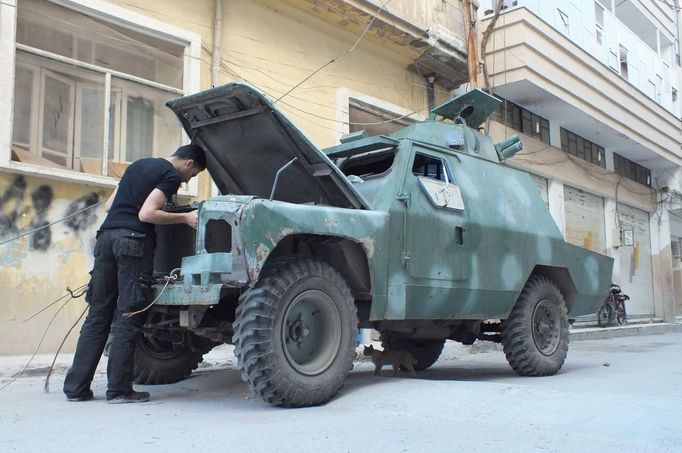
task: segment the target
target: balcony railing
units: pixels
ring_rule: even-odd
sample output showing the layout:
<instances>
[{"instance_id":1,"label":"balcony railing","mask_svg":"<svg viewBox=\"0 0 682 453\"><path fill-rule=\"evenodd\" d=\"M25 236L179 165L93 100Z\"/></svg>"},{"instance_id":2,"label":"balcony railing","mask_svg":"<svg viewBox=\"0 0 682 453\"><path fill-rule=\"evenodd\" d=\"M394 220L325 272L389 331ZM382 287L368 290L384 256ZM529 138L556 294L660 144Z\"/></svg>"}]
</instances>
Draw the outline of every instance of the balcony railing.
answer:
<instances>
[{"instance_id":1,"label":"balcony railing","mask_svg":"<svg viewBox=\"0 0 682 453\"><path fill-rule=\"evenodd\" d=\"M674 62L672 47L663 50L664 56L660 55L624 24L612 13L593 0L573 0L569 2L562 0L519 0L508 3L512 8L525 7L561 33L584 50L623 78L661 106L678 117L680 116L680 103L678 99L679 87L679 68Z\"/></svg>"}]
</instances>

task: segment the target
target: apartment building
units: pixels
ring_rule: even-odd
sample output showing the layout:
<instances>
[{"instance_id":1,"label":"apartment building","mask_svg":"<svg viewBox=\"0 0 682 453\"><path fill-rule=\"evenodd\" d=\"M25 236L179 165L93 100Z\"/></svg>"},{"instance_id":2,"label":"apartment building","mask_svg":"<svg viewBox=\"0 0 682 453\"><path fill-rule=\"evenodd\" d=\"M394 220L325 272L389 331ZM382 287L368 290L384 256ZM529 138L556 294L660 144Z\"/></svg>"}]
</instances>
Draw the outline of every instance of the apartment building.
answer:
<instances>
[{"instance_id":1,"label":"apartment building","mask_svg":"<svg viewBox=\"0 0 682 453\"><path fill-rule=\"evenodd\" d=\"M32 235L0 245L0 288L4 296L0 302L0 354L32 352L59 304L27 322L23 321L70 289L88 283L96 230L105 215L102 205L130 161L146 156L165 156L187 140L177 120L165 106L166 100L235 80L245 80L276 99L296 87L277 104L320 147L335 145L343 133L363 128L377 134L427 115L429 103L443 101L466 77L466 49L460 1L452 0L394 0L384 8L379 0L200 0L189 2L166 0L1 0L0 5L0 136L0 243L28 231L74 215ZM83 298L68 303L55 319L41 351L52 351L84 308ZM215 190L206 174L181 190L179 203L205 198Z\"/></svg>"},{"instance_id":2,"label":"apartment building","mask_svg":"<svg viewBox=\"0 0 682 453\"><path fill-rule=\"evenodd\" d=\"M682 235L682 214L680 202L682 153L682 130L680 126L680 8L674 0L507 0L493 30L485 57L493 93L505 101L489 127L496 139L519 132L526 146L525 150L508 162L531 172L555 220L569 242L615 257L614 279L631 298L627 308L631 317L673 320L676 313L682 314L682 267L680 259L680 239ZM492 19L496 1L483 1L479 11L483 31Z\"/></svg>"}]
</instances>

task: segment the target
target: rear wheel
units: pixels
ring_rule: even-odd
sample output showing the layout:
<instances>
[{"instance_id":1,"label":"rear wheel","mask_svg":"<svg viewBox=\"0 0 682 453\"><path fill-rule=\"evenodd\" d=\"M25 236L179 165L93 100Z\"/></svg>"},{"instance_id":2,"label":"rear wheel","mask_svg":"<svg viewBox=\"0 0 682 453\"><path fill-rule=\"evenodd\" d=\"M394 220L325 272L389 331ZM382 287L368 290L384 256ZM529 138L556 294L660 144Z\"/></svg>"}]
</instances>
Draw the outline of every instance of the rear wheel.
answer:
<instances>
[{"instance_id":1,"label":"rear wheel","mask_svg":"<svg viewBox=\"0 0 682 453\"><path fill-rule=\"evenodd\" d=\"M399 338L393 337L389 334L382 333L381 337L382 341L382 346L384 350L390 349L405 350L411 354L417 362L413 368L418 371L427 369L435 363L439 358L445 343L444 339L439 340L435 339L415 339Z\"/></svg>"},{"instance_id":2,"label":"rear wheel","mask_svg":"<svg viewBox=\"0 0 682 453\"><path fill-rule=\"evenodd\" d=\"M508 317L501 325L501 337L506 357L510 365L520 376L544 376L556 374L563 364L567 354L569 338L567 310L563 296L557 286L550 280L544 277L531 277L527 283Z\"/></svg>"},{"instance_id":3,"label":"rear wheel","mask_svg":"<svg viewBox=\"0 0 682 453\"><path fill-rule=\"evenodd\" d=\"M627 319L626 311L624 306L621 306L616 312L616 320L619 325L623 325L626 323Z\"/></svg>"},{"instance_id":4,"label":"rear wheel","mask_svg":"<svg viewBox=\"0 0 682 453\"><path fill-rule=\"evenodd\" d=\"M209 351L212 345L205 340L194 336L190 332L176 333L156 330L152 332L146 332L138 337L134 357L134 381L138 384L150 385L175 383L186 379L203 359L203 354ZM163 320L163 314L151 312L148 316L147 324L157 323Z\"/></svg>"},{"instance_id":5,"label":"rear wheel","mask_svg":"<svg viewBox=\"0 0 682 453\"><path fill-rule=\"evenodd\" d=\"M358 332L356 309L350 290L344 278L332 266L320 260L293 256L277 259L266 266L255 286L241 296L237 309L233 340L242 376L253 392L265 401L276 406L295 407L319 405L326 402L339 391L352 367L355 356L355 341Z\"/></svg>"}]
</instances>

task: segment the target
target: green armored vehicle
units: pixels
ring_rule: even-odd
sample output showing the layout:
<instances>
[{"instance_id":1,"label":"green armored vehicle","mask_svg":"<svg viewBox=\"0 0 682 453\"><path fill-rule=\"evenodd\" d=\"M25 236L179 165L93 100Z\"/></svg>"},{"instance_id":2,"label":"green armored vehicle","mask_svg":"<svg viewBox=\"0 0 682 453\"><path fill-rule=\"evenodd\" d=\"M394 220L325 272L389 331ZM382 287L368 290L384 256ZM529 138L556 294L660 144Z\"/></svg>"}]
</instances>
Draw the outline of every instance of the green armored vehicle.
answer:
<instances>
[{"instance_id":1,"label":"green armored vehicle","mask_svg":"<svg viewBox=\"0 0 682 453\"><path fill-rule=\"evenodd\" d=\"M554 375L562 366L568 350L568 318L595 312L609 288L613 259L565 243L529 175L500 162L521 148L517 138L494 146L489 137L475 130L498 105L497 99L476 90L434 109L433 119L408 126L388 136L365 137L358 133L345 136L340 145L320 151L266 97L247 85L234 83L168 102L190 136L208 151L208 170L222 194L199 204L199 224L197 232L183 226L159 226L155 272L180 277L154 286L156 302L150 311L136 351L135 374L137 383L153 384L172 383L186 378L213 345L233 342L242 376L256 395L274 405L292 407L322 404L337 394L353 365L359 327L379 330L385 347L408 349L417 360L417 370L431 366L438 359L446 338L468 344L480 339L502 342L509 363L520 376Z\"/></svg>"}]
</instances>

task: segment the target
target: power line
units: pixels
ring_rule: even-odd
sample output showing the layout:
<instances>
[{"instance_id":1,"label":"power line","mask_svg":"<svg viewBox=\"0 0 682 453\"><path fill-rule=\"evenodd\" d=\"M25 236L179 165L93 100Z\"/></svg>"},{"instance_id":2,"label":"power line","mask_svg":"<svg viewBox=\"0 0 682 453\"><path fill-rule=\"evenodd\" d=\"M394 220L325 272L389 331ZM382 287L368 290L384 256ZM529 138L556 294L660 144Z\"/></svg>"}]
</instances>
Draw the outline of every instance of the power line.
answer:
<instances>
[{"instance_id":1,"label":"power line","mask_svg":"<svg viewBox=\"0 0 682 453\"><path fill-rule=\"evenodd\" d=\"M388 0L382 4L380 8L374 15L361 34L352 46L335 56L326 63L317 69L302 80L274 101L275 104L301 85L318 73L328 66L333 63L346 54L353 52L357 46L367 33L378 16L392 0Z\"/></svg>"},{"instance_id":2,"label":"power line","mask_svg":"<svg viewBox=\"0 0 682 453\"><path fill-rule=\"evenodd\" d=\"M49 227L56 224L64 221L81 213L105 203L106 200L104 200L79 210L60 219L30 230L12 238L0 242L0 246L17 240L41 230Z\"/></svg>"}]
</instances>

